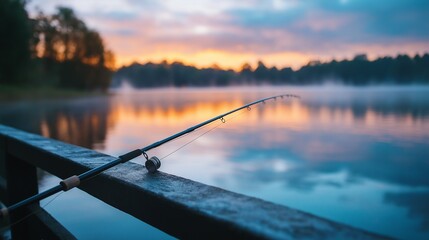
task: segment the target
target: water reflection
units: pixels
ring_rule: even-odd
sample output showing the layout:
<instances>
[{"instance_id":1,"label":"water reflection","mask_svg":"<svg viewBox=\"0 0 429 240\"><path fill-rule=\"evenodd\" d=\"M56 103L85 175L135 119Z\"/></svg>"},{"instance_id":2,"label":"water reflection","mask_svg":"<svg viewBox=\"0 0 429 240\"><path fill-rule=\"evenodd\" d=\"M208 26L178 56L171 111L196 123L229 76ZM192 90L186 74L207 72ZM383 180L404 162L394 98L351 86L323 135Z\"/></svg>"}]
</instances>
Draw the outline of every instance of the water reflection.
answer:
<instances>
[{"instance_id":1,"label":"water reflection","mask_svg":"<svg viewBox=\"0 0 429 240\"><path fill-rule=\"evenodd\" d=\"M420 191L414 192L392 193L385 193L385 201L388 203L392 203L401 207L406 207L408 214L411 218L415 217L421 219L420 230L425 232L429 231L429 191L420 192Z\"/></svg>"},{"instance_id":2,"label":"water reflection","mask_svg":"<svg viewBox=\"0 0 429 240\"><path fill-rule=\"evenodd\" d=\"M402 238L429 238L429 213L427 206L429 187L429 88L291 88L197 89L137 91L117 94L112 96L66 101L2 104L0 112L0 122L57 139L92 148L114 155L118 155L138 147L142 147L219 114L260 98L286 92L300 95L302 99L298 101L286 100L258 106L227 118L227 122L206 134L217 123L150 152L163 159L162 171L178 175L301 209L319 215L365 229Z\"/></svg>"},{"instance_id":3,"label":"water reflection","mask_svg":"<svg viewBox=\"0 0 429 240\"><path fill-rule=\"evenodd\" d=\"M104 143L108 130L115 125L116 118L108 117L109 110L111 112L110 101L106 97L95 97L84 99L75 100L41 101L29 102L23 101L15 103L1 103L0 120L1 123L52 138L89 148L93 148Z\"/></svg>"}]
</instances>

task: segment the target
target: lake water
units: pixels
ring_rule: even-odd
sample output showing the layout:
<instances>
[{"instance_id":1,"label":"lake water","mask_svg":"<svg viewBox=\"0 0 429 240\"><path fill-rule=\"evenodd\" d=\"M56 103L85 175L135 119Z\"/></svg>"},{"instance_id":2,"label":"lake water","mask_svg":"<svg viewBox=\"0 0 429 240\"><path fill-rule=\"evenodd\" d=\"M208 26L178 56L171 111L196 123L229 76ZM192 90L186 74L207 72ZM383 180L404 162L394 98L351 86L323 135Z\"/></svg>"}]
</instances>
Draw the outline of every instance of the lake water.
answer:
<instances>
[{"instance_id":1,"label":"lake water","mask_svg":"<svg viewBox=\"0 0 429 240\"><path fill-rule=\"evenodd\" d=\"M150 156L155 155L162 159L162 171L298 209L339 222L374 232L405 239L429 239L429 87L361 87L357 88L329 86L325 87L259 87L237 88L171 89L142 90L122 89L109 96L49 101L25 101L0 103L0 123L96 150L116 156L159 140L200 122L255 100L273 95L287 93L299 95L302 99L286 99L268 102L227 117L225 124L219 121L205 128L149 152ZM60 195L45 208L80 239L108 238L153 239L166 239L167 235L93 198L77 189ZM45 189L59 183L55 177L44 175L40 183L40 188ZM143 159L138 159L136 163L143 163Z\"/></svg>"}]
</instances>

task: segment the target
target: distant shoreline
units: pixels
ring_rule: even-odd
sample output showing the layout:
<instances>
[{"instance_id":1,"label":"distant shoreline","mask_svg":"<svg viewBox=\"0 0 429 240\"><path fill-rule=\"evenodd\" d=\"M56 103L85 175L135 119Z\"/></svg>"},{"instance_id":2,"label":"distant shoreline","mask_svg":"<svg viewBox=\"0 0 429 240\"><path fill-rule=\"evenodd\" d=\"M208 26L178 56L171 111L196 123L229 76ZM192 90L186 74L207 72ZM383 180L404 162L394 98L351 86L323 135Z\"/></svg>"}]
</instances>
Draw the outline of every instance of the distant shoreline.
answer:
<instances>
[{"instance_id":1,"label":"distant shoreline","mask_svg":"<svg viewBox=\"0 0 429 240\"><path fill-rule=\"evenodd\" d=\"M429 84L429 52L422 55L409 56L400 54L395 57L380 57L374 60L369 60L366 54L357 55L351 60L332 60L331 62L311 61L306 65L297 70L287 67L279 69L275 67L268 67L260 60L256 69L249 64L244 64L240 71L222 69L216 66L200 69L194 66L178 62L147 63L143 64L136 62L128 66L123 66L114 73L112 85L119 86L125 79L132 87L151 87L174 86L178 87L189 86L219 86L252 85L301 85L338 84L360 86L385 84L390 85L396 84L400 85L415 84Z\"/></svg>"}]
</instances>

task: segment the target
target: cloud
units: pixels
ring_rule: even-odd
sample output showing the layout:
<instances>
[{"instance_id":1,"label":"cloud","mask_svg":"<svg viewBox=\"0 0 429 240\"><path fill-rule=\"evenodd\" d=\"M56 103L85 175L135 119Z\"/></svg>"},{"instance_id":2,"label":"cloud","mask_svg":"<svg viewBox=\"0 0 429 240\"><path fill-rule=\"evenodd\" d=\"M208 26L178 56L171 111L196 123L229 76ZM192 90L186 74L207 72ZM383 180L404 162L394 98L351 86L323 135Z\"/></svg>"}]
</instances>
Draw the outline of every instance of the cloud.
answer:
<instances>
[{"instance_id":1,"label":"cloud","mask_svg":"<svg viewBox=\"0 0 429 240\"><path fill-rule=\"evenodd\" d=\"M301 1L291 8L287 8L281 11L271 8L234 9L228 12L231 16L232 24L240 26L244 29L252 30L256 34L261 31L282 31L285 35L289 34L296 39L308 39L304 43L300 42L284 47L300 50L305 47L317 52L320 43L329 42L332 48L339 45L349 45L363 43L381 43L398 42L402 40L415 41L427 41L429 36L429 26L426 22L426 18L429 14L429 3L425 1L352 1L345 2L337 1Z\"/></svg>"},{"instance_id":2,"label":"cloud","mask_svg":"<svg viewBox=\"0 0 429 240\"><path fill-rule=\"evenodd\" d=\"M239 1L215 0L161 1L113 0L108 2L97 0L79 1L67 1L66 5L72 7L90 26L100 31L105 38L107 43L117 54L117 59L121 62L132 57L127 49L134 49L134 58L142 60L146 56L164 54L167 58L175 51L177 55L188 56L210 51L229 53L230 57L238 54L258 56L254 59L269 60L270 56L282 53L294 53L295 55L311 57L318 56L323 59L351 57L358 53L365 52L372 56L387 54L394 55L399 52L412 54L429 51L429 26L426 22L429 15L429 2L422 0L403 1L399 0L385 0L311 1L281 0L265 1L261 0ZM63 5L60 0L35 0L29 3L29 9L33 9L37 5L48 13L54 11L56 5ZM285 61L280 61L278 66L292 61L291 55L284 54ZM215 61L223 62L225 58ZM239 62L233 67L243 64Z\"/></svg>"}]
</instances>

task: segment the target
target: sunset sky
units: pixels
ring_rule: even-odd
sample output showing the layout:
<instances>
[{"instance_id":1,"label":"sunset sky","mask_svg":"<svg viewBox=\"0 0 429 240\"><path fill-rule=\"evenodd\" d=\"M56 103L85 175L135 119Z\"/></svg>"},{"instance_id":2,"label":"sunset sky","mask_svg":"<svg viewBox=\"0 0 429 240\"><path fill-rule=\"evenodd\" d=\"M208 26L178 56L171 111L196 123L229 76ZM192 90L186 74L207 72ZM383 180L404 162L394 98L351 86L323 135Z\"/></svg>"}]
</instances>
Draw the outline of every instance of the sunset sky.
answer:
<instances>
[{"instance_id":1,"label":"sunset sky","mask_svg":"<svg viewBox=\"0 0 429 240\"><path fill-rule=\"evenodd\" d=\"M66 1L54 0L32 0L26 5L31 15L35 15L37 7L46 13L54 13L56 6L71 7L88 25L101 33L107 45L116 55L117 67L129 64L135 61L144 62L150 61L159 62L164 59L171 61L180 61L200 67L210 66L215 63L221 67L239 69L246 61L254 65L261 59L266 65L281 67L290 66L296 69L305 64L310 60L325 60L351 58L356 54L367 53L370 58L387 55L395 56L399 53L415 54L429 52L429 1L425 0L284 0L245 0L241 1L225 0L166 0L160 1L138 0L70 0Z\"/></svg>"}]
</instances>

